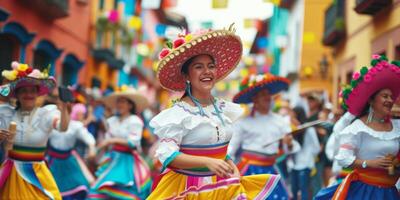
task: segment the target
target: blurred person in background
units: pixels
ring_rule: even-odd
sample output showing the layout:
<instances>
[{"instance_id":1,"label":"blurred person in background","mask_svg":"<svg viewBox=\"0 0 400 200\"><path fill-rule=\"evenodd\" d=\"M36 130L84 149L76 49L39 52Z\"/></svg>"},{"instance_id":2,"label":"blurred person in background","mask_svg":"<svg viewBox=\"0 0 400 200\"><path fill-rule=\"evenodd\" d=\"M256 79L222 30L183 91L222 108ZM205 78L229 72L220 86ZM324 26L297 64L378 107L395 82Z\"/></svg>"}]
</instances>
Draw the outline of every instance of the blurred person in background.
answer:
<instances>
[{"instance_id":1,"label":"blurred person in background","mask_svg":"<svg viewBox=\"0 0 400 200\"><path fill-rule=\"evenodd\" d=\"M248 104L253 103L253 109L251 115L240 120L234 124L234 133L228 149L228 152L231 157L235 157L239 148L243 149L241 154L237 160L239 161L237 165L242 175L265 174L280 174L276 168L276 159L284 154L288 154L296 152L300 150L300 145L296 142L292 142L292 135L287 135L291 130L290 122L278 114L272 112L272 96L288 88L289 82L286 78L280 77L267 73L268 74L252 75L244 79L241 84L241 90L233 97L233 102ZM290 192L287 188L283 178L271 194L271 198L284 199L290 199Z\"/></svg>"}]
</instances>

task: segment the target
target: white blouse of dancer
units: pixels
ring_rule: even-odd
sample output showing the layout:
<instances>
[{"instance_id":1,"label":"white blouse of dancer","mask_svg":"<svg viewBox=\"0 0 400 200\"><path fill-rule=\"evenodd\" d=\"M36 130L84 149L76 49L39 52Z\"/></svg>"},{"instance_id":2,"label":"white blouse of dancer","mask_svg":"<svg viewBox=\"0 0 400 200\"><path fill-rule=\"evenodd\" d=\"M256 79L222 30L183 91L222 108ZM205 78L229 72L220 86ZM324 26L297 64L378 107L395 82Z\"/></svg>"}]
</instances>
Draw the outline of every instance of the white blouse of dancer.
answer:
<instances>
[{"instance_id":1,"label":"white blouse of dancer","mask_svg":"<svg viewBox=\"0 0 400 200\"><path fill-rule=\"evenodd\" d=\"M357 119L350 125L343 130L339 135L340 145L338 153L335 158L341 166L346 167L350 166L356 159L367 160L376 159L376 158L385 156L388 154L396 155L398 153L400 146L400 120L391 120L393 128L391 131L376 131L372 129L366 125L361 120Z\"/></svg>"},{"instance_id":2,"label":"white blouse of dancer","mask_svg":"<svg viewBox=\"0 0 400 200\"><path fill-rule=\"evenodd\" d=\"M279 153L279 138L283 138L285 134L291 132L291 127L289 121L281 116L270 111L269 113L265 115L257 112L255 113L254 117L250 116L240 120L234 125L235 133L231 141L228 149L229 155L233 158L240 147L244 150L273 155ZM291 152L285 144L283 147L285 153L294 153L300 150L300 146L297 141L293 140L293 146Z\"/></svg>"},{"instance_id":3,"label":"white blouse of dancer","mask_svg":"<svg viewBox=\"0 0 400 200\"><path fill-rule=\"evenodd\" d=\"M21 110L15 111L11 121L15 121L17 124L17 129L16 134L14 140L14 144L16 145L28 147L46 147L49 136L53 129L60 130L60 112L55 105L47 105L47 106L36 108L30 112L25 113L20 111Z\"/></svg>"},{"instance_id":4,"label":"white blouse of dancer","mask_svg":"<svg viewBox=\"0 0 400 200\"><path fill-rule=\"evenodd\" d=\"M315 156L317 156L320 151L320 145L317 134L315 128L311 127L312 128L307 128L303 134L304 134L303 143L300 150L294 154L293 163L290 162L292 161L288 161L288 167L292 169L298 170L302 170L307 168L311 169L315 167Z\"/></svg>"},{"instance_id":5,"label":"white blouse of dancer","mask_svg":"<svg viewBox=\"0 0 400 200\"><path fill-rule=\"evenodd\" d=\"M118 117L117 116L113 116L107 119L107 124L108 130L106 134L106 138L120 138L127 139L128 142L131 147L135 147L140 148L140 142L142 137L142 133L144 124L143 122L138 116L134 115L130 115L130 116L122 120Z\"/></svg>"},{"instance_id":6,"label":"white blouse of dancer","mask_svg":"<svg viewBox=\"0 0 400 200\"><path fill-rule=\"evenodd\" d=\"M66 132L60 132L56 130L53 130L50 136L49 141L50 145L55 148L59 150L69 150L73 148L76 142L76 140L80 140L89 146L94 145L95 145L95 140L92 134L90 134L86 127L84 127L83 123L79 121L73 121L71 120L69 124L68 129Z\"/></svg>"},{"instance_id":7,"label":"white blouse of dancer","mask_svg":"<svg viewBox=\"0 0 400 200\"><path fill-rule=\"evenodd\" d=\"M8 129L9 124L11 119L15 112L15 108L13 107L9 104L7 103L3 103L5 104L0 104L0 129Z\"/></svg>"},{"instance_id":8,"label":"white blouse of dancer","mask_svg":"<svg viewBox=\"0 0 400 200\"><path fill-rule=\"evenodd\" d=\"M231 139L233 133L232 124L237 119L243 114L243 110L240 105L229 102L223 100L217 99L216 104L220 111L222 111L221 116L223 118L225 125L222 124L216 113L213 105L209 105L203 108L206 116L201 116L198 108L183 101L178 102L172 107L163 111L152 119L149 125L154 128L155 133L159 138L159 145L156 151L156 155L162 164L176 152L179 152L179 145L204 145L217 144L227 142Z\"/></svg>"}]
</instances>

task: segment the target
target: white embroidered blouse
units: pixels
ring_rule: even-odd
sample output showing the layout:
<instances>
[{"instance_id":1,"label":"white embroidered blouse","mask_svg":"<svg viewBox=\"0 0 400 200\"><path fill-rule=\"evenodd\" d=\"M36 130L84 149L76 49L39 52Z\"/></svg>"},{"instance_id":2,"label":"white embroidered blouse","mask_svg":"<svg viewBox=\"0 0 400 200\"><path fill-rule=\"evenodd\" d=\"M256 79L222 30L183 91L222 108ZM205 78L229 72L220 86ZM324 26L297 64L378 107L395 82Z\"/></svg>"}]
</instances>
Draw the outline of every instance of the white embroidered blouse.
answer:
<instances>
[{"instance_id":1,"label":"white embroidered blouse","mask_svg":"<svg viewBox=\"0 0 400 200\"><path fill-rule=\"evenodd\" d=\"M55 148L59 150L69 150L73 148L77 140L80 140L89 146L91 145L95 145L95 140L92 134L88 131L86 127L84 127L83 123L79 121L73 121L71 120L69 124L68 129L66 132L61 132L57 130L53 130L50 136L49 141L50 145Z\"/></svg>"},{"instance_id":2,"label":"white embroidered blouse","mask_svg":"<svg viewBox=\"0 0 400 200\"><path fill-rule=\"evenodd\" d=\"M140 147L140 142L142 137L142 133L144 124L142 120L138 116L134 115L130 115L130 116L122 120L117 116L113 116L107 119L107 124L108 130L106 134L106 138L114 137L119 138L127 139L131 147L131 145L132 145L136 147Z\"/></svg>"},{"instance_id":3,"label":"white embroidered blouse","mask_svg":"<svg viewBox=\"0 0 400 200\"><path fill-rule=\"evenodd\" d=\"M230 140L233 134L232 123L238 119L242 115L243 111L240 105L229 102L223 100L217 99L216 104L217 108L222 111L221 116L224 121L224 126L218 117L212 104L203 108L205 116L200 115L199 108L190 105L183 101L178 102L172 107L161 112L150 121L150 126L154 128L154 132L159 138L159 145L156 151L156 155L163 165L167 165L166 160L170 161L179 151L181 144L188 145L204 145L224 143Z\"/></svg>"},{"instance_id":4,"label":"white embroidered blouse","mask_svg":"<svg viewBox=\"0 0 400 200\"><path fill-rule=\"evenodd\" d=\"M240 147L244 150L273 155L279 153L279 139L284 137L283 136L291 131L291 127L289 121L284 119L283 117L277 114L271 112L268 114L260 114L256 112L254 117L250 116L238 121L234 126L235 133L230 143L228 150L229 154L232 158ZM286 153L294 153L300 150L300 146L297 141L293 140L293 147L290 152L284 144L284 149ZM267 146L265 145L270 144Z\"/></svg>"},{"instance_id":5,"label":"white embroidered blouse","mask_svg":"<svg viewBox=\"0 0 400 200\"><path fill-rule=\"evenodd\" d=\"M32 111L25 115L23 112L14 110L12 115L10 119L4 119L9 122L13 121L17 123L17 129L16 134L14 140L15 145L30 147L46 147L48 139L50 134L53 129L59 129L60 123L60 112L55 105L47 105L47 106L36 108Z\"/></svg>"},{"instance_id":6,"label":"white embroidered blouse","mask_svg":"<svg viewBox=\"0 0 400 200\"><path fill-rule=\"evenodd\" d=\"M392 120L393 129L390 131L376 131L372 129L366 125L361 120L357 119L352 124L347 127L339 134L339 138L340 144L338 153L335 158L341 166L346 167L350 166L356 159L366 160L375 159L382 156L386 156L388 154L396 155L398 153L400 146L400 120Z\"/></svg>"}]
</instances>

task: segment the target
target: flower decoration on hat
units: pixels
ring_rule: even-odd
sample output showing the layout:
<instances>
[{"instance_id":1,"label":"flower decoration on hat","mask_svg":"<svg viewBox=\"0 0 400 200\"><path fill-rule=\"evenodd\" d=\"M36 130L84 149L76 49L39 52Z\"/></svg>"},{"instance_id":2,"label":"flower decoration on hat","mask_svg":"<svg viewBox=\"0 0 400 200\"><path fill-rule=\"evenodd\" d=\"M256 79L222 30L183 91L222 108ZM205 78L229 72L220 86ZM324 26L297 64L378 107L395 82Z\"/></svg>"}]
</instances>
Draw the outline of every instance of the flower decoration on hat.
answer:
<instances>
[{"instance_id":1,"label":"flower decoration on hat","mask_svg":"<svg viewBox=\"0 0 400 200\"><path fill-rule=\"evenodd\" d=\"M386 88L390 89L393 93L394 97L397 97L400 91L399 87L400 81L400 61L395 61L389 62L386 56L382 55L372 55L371 67L363 66L360 70L353 73L352 78L349 84L343 86L342 90L339 92L339 96L341 103L343 109L348 110L354 115L359 115L370 97L373 94L377 91Z\"/></svg>"},{"instance_id":2,"label":"flower decoration on hat","mask_svg":"<svg viewBox=\"0 0 400 200\"><path fill-rule=\"evenodd\" d=\"M271 95L275 94L279 92L287 89L290 82L289 80L283 77L276 76L269 73L268 73L256 75L253 74L244 78L239 87L239 93L234 96L233 101L236 103L250 103L252 102L252 98L255 94L264 89L268 90Z\"/></svg>"},{"instance_id":3,"label":"flower decoration on hat","mask_svg":"<svg viewBox=\"0 0 400 200\"><path fill-rule=\"evenodd\" d=\"M6 70L2 71L2 76L6 78L6 79L10 81L14 81L17 79L26 77L30 77L39 79L43 79L48 78L48 74L45 72L41 73L38 69L34 69L26 64L16 62L15 60L11 65L12 69L13 70Z\"/></svg>"},{"instance_id":4,"label":"flower decoration on hat","mask_svg":"<svg viewBox=\"0 0 400 200\"><path fill-rule=\"evenodd\" d=\"M11 63L11 70L2 70L2 76L11 82L1 87L4 88L9 88L6 90L1 89L1 96L15 97L15 92L18 88L22 87L31 86L38 86L39 91L38 92L39 96L48 94L50 92L55 88L56 84L54 78L48 75L48 69L45 69L42 73L40 70L32 68L28 64L19 63L15 61Z\"/></svg>"},{"instance_id":5,"label":"flower decoration on hat","mask_svg":"<svg viewBox=\"0 0 400 200\"><path fill-rule=\"evenodd\" d=\"M241 59L243 48L241 40L235 33L236 29L231 25L228 29L214 30L209 29L201 30L191 33L184 32L183 34L179 34L177 38L171 41L166 41L165 46L159 54L159 61L157 69L157 78L160 80L161 86L169 90L176 91L182 91L186 88L184 75L181 72L181 68L184 63L191 58L198 55L208 55L213 58L217 67L217 81L221 80L235 68Z\"/></svg>"}]
</instances>

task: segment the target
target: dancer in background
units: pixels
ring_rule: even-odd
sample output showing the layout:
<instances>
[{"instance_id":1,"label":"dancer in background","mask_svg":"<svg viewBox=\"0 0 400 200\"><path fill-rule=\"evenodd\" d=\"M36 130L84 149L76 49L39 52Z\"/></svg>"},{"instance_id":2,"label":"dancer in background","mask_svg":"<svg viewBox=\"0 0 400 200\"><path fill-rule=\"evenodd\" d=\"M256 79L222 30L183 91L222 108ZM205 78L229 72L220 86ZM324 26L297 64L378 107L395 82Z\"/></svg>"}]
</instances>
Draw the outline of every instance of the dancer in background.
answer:
<instances>
[{"instance_id":1,"label":"dancer in background","mask_svg":"<svg viewBox=\"0 0 400 200\"><path fill-rule=\"evenodd\" d=\"M9 95L2 91L2 94L17 99L17 105L11 120L7 119L7 121L13 121L17 123L17 129L12 149L8 151L8 156L0 170L0 199L62 199L55 181L44 161L44 156L48 139L52 130L55 129L62 131L66 131L69 123L69 113L68 104L61 102L59 111L55 105L50 105L42 107L37 107L36 102L38 97L47 94L56 87L56 83L53 77L49 77L46 73L43 73L24 64L13 62L11 71L6 70L2 72L3 77L11 81L7 86L9 90ZM2 132L8 132L3 129Z\"/></svg>"},{"instance_id":2,"label":"dancer in background","mask_svg":"<svg viewBox=\"0 0 400 200\"><path fill-rule=\"evenodd\" d=\"M86 144L89 148L88 158L92 159L96 157L95 139L88 131L81 121L84 119L87 110L83 104L76 104L72 107L71 116L71 120L69 124L67 132L60 132L54 129L52 132L49 139L49 148L47 152L47 159L49 168L53 175L59 189L64 200L73 199L84 199L89 190L91 184L95 179L88 169L85 163L76 151L73 149L77 140L80 140Z\"/></svg>"},{"instance_id":3,"label":"dancer in background","mask_svg":"<svg viewBox=\"0 0 400 200\"><path fill-rule=\"evenodd\" d=\"M149 168L147 164L142 158L139 153L141 149L140 143L142 136L143 126L143 122L136 114L141 112L148 106L148 102L145 96L141 94L134 89L123 86L120 91L116 91L102 100L110 108L116 108L117 112L115 115L107 119L106 130L107 128L106 137L98 146L98 148L106 150L110 147L112 148L109 156L104 159L99 169L96 173L97 179L93 186L89 195L89 199L105 199L109 198L128 199L145 199L149 194L151 186L151 176Z\"/></svg>"},{"instance_id":4,"label":"dancer in background","mask_svg":"<svg viewBox=\"0 0 400 200\"><path fill-rule=\"evenodd\" d=\"M286 154L293 153L300 150L300 145L295 141L292 142L292 135L284 135L291 132L290 122L284 120L284 118L276 114L271 111L272 99L272 95L276 94L288 88L289 81L288 79L268 74L252 75L244 79L241 85L241 90L234 96L233 101L236 103L241 103L248 104L253 103L253 109L251 115L241 120L234 124L234 134L230 144L228 152L233 158L240 147L242 150L239 161L237 165L240 171L241 175L266 174L280 174L275 167L276 159L284 153ZM290 193L282 179L276 188L271 194L271 198L286 199L290 199Z\"/></svg>"}]
</instances>

